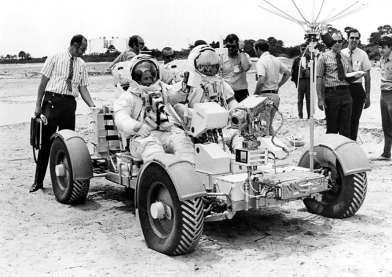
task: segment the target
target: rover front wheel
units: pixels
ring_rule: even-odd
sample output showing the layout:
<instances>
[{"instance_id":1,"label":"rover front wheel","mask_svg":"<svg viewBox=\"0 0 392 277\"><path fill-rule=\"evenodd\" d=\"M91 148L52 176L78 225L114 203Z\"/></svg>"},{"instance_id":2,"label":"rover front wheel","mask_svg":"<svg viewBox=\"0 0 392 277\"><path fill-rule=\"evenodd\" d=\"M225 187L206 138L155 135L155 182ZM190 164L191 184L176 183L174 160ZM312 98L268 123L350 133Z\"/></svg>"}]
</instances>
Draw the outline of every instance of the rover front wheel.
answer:
<instances>
[{"instance_id":1,"label":"rover front wheel","mask_svg":"<svg viewBox=\"0 0 392 277\"><path fill-rule=\"evenodd\" d=\"M169 255L182 255L193 251L199 240L202 232L204 220L203 209L203 203L201 197L183 201L179 200L176 190L170 178L164 169L157 164L151 164L143 171L137 191L137 204L140 222L144 237L148 247L162 253Z\"/></svg>"}]
</instances>

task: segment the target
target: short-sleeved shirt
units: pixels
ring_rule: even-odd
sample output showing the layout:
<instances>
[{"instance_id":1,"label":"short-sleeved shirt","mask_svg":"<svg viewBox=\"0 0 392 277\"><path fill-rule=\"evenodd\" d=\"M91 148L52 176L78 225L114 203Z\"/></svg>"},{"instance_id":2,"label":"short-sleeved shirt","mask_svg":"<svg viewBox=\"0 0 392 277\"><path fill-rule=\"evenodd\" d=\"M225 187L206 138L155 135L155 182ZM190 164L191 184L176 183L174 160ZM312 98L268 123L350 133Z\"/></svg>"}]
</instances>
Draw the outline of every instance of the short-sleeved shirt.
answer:
<instances>
[{"instance_id":1,"label":"short-sleeved shirt","mask_svg":"<svg viewBox=\"0 0 392 277\"><path fill-rule=\"evenodd\" d=\"M341 52L342 56L345 56L350 66L353 71L365 71L365 72L371 69L371 65L370 61L366 52L361 49L357 47L353 50L352 51L348 48L343 49ZM362 83L363 77L356 80L353 82L357 83Z\"/></svg>"},{"instance_id":2,"label":"short-sleeved shirt","mask_svg":"<svg viewBox=\"0 0 392 277\"><path fill-rule=\"evenodd\" d=\"M223 61L222 71L223 73L223 77L227 83L231 86L233 90L240 90L247 89L248 85L246 77L246 72L244 68L250 69L250 63L248 58L246 54L241 52L237 56L233 58L227 56L227 59Z\"/></svg>"},{"instance_id":3,"label":"short-sleeved shirt","mask_svg":"<svg viewBox=\"0 0 392 277\"><path fill-rule=\"evenodd\" d=\"M71 54L67 51L47 58L43 67L41 71L41 74L50 79L49 80L44 91L48 91L60 94L71 95L77 97L79 94L79 86L88 86L88 75L86 65L84 61L79 57L73 57L73 75L71 85L72 83L72 92L68 91L67 82L69 75L71 59Z\"/></svg>"},{"instance_id":4,"label":"short-sleeved shirt","mask_svg":"<svg viewBox=\"0 0 392 277\"><path fill-rule=\"evenodd\" d=\"M380 63L381 67L381 90L387 90L392 91L392 53L391 53L388 58L381 57Z\"/></svg>"},{"instance_id":5,"label":"short-sleeved shirt","mask_svg":"<svg viewBox=\"0 0 392 277\"><path fill-rule=\"evenodd\" d=\"M281 74L288 70L286 66L277 58L272 55L267 51L262 54L256 64L256 71L258 76L264 76L265 78L261 91L270 90L278 90L280 79L280 74Z\"/></svg>"},{"instance_id":6,"label":"short-sleeved shirt","mask_svg":"<svg viewBox=\"0 0 392 277\"><path fill-rule=\"evenodd\" d=\"M336 54L333 50L328 50L323 53L318 61L317 68L317 76L323 78L325 87L334 87L348 85L350 84L345 80L339 80L338 75L338 68L336 58ZM348 72L348 64L347 60L344 56L340 56L342 57L342 62L345 74Z\"/></svg>"},{"instance_id":7,"label":"short-sleeved shirt","mask_svg":"<svg viewBox=\"0 0 392 277\"><path fill-rule=\"evenodd\" d=\"M111 70L114 66L114 65L120 62L128 61L132 59L135 55L136 57L136 53L131 50L127 50L123 52L119 54L119 55L112 63L109 67Z\"/></svg>"}]
</instances>

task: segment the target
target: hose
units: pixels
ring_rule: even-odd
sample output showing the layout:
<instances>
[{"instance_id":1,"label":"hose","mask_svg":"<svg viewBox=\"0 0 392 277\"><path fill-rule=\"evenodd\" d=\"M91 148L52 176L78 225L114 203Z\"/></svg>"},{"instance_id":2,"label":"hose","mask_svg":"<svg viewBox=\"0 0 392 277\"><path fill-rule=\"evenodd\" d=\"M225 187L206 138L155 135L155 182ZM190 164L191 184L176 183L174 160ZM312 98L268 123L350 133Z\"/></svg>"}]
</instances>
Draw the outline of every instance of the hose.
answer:
<instances>
[{"instance_id":1,"label":"hose","mask_svg":"<svg viewBox=\"0 0 392 277\"><path fill-rule=\"evenodd\" d=\"M283 160L287 158L291 152L295 151L293 150L289 151L287 148L276 143L275 140L276 134L278 134L280 130L283 126L284 121L284 117L282 113L279 111L277 106L273 103L272 102L272 106L280 116L282 120L281 124L280 125L277 129L272 136L271 141L273 144L275 146L282 149L285 153L285 155L283 158L279 158L274 155L277 160Z\"/></svg>"}]
</instances>

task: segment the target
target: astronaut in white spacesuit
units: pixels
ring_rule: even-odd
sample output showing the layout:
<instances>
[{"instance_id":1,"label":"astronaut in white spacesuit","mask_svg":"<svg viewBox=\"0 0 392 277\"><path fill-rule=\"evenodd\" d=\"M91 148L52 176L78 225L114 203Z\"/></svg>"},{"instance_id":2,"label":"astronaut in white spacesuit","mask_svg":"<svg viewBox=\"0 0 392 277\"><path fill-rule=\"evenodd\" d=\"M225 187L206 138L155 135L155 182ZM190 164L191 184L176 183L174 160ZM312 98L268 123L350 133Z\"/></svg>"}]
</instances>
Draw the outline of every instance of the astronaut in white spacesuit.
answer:
<instances>
[{"instance_id":1,"label":"astronaut in white spacesuit","mask_svg":"<svg viewBox=\"0 0 392 277\"><path fill-rule=\"evenodd\" d=\"M160 81L160 75L158 62L149 55L136 55L130 62L129 67L130 75L119 79L126 79L127 85L127 89L122 92L118 99L116 99L113 106L115 123L121 136L126 138L130 138L130 153L135 157L141 159L145 162L151 160L156 153L164 153L173 154L184 160L194 163L194 148L190 139L181 128L177 127L172 115L167 113L166 107L176 103L175 97L177 94L177 89L169 86Z\"/></svg>"},{"instance_id":2,"label":"astronaut in white spacesuit","mask_svg":"<svg viewBox=\"0 0 392 277\"><path fill-rule=\"evenodd\" d=\"M207 45L201 45L193 48L188 57L188 73L184 80L186 87L183 91L183 95L181 100L177 101L183 104L176 104L175 108L178 114L183 118L186 123L190 122L193 108L195 104L207 102L217 102L223 107L230 111L235 109L239 105L234 96L234 92L229 84L219 75L220 64L220 58L215 49ZM225 128L223 131L223 138L226 144L234 149L242 147L242 139L239 135L239 130L230 128Z\"/></svg>"}]
</instances>

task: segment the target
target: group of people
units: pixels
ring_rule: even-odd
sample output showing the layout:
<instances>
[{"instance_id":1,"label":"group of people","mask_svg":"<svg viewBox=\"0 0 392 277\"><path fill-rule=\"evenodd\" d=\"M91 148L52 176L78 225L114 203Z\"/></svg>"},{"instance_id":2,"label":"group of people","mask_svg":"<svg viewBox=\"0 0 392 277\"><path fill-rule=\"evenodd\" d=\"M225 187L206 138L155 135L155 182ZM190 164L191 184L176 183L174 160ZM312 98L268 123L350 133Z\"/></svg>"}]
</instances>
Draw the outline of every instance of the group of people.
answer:
<instances>
[{"instance_id":1,"label":"group of people","mask_svg":"<svg viewBox=\"0 0 392 277\"><path fill-rule=\"evenodd\" d=\"M356 141L358 136L358 129L362 111L370 106L371 78L370 74L371 64L367 53L359 47L361 35L357 29L348 29L347 34L348 46L342 50L344 41L341 32L320 35L327 48L325 52L319 54L316 67L318 108L326 113L325 114L327 128L326 133L338 133ZM392 39L389 35L381 38L379 45L381 73L381 93L380 102L382 125L384 136L384 148L377 160L391 160L392 132L392 72L391 53ZM307 115L309 119L310 111L310 69L309 65L310 55L308 45L302 43L300 56L294 60L290 78L296 85L298 92L298 117L303 118L303 100L305 95Z\"/></svg>"},{"instance_id":2,"label":"group of people","mask_svg":"<svg viewBox=\"0 0 392 277\"><path fill-rule=\"evenodd\" d=\"M359 31L355 29L350 29L347 33L348 47L342 50L343 36L339 33L335 33L325 38L325 43L329 48L326 52L322 54L318 64L317 73L317 85L318 105L321 110L325 110L327 125L327 133L338 133L356 141L358 134L358 128L362 110L368 108L370 104L371 79L370 74L371 64L365 51L359 48L359 44L361 35ZM382 124L384 136L384 148L377 160L391 160L392 133L392 121L391 112L392 98L389 97L392 92L392 69L388 63L391 55L392 38L387 36L382 38L379 43L379 49L381 57L381 96L380 101Z\"/></svg>"},{"instance_id":3,"label":"group of people","mask_svg":"<svg viewBox=\"0 0 392 277\"><path fill-rule=\"evenodd\" d=\"M249 93L246 75L251 66L249 56L241 50L240 41L237 35L229 34L224 41L227 52L222 61L216 50L203 41L197 41L188 58L188 77L178 79L178 74L172 74L172 69L168 66L174 58L174 51L169 47L163 48L164 65L159 64L153 57L141 53L145 41L137 34L129 39L129 49L118 56L110 66L111 70L120 62L128 62L129 75L126 86L120 86L122 93L113 105L115 122L120 133L127 138L131 137L130 152L144 160L148 160L156 153L168 151L194 163L193 144L182 128L189 121L194 104L213 101L232 111ZM353 29L348 35L348 48L342 50L342 35L337 33L332 35L326 44L329 49L320 55L317 71L317 92L319 109L325 110L327 124L327 133L338 133L356 140L361 112L370 105L370 62L365 52L358 48L360 33ZM44 122L42 141L42 147L39 152L34 181L30 193L42 188L49 157L50 145L50 138L57 129L75 129L76 97L80 94L85 103L90 107L96 107L87 89L88 83L86 66L81 57L87 48L87 40L81 35L77 35L72 38L67 51L48 58L44 65L36 103L35 115L41 117ZM273 135L272 121L280 100L278 92L281 86L291 77L298 87L299 117L303 118L302 105L304 95L307 100L307 110L309 118L309 89L308 54L304 53L300 58L295 60L292 72L278 59L270 54L268 41L259 40L254 43L254 50L259 58L256 64L257 85L253 94L265 96L275 105L271 110L266 135ZM381 108L385 145L381 158L391 159L392 131L392 38L386 37L381 40L380 46L382 75L381 86ZM170 114L160 115L159 127L157 124L158 108L144 100L146 96L157 101L170 104L180 117L181 122ZM227 132L224 136L224 141L231 147L236 147L241 139L238 132ZM346 75L351 71L364 71L350 80ZM362 85L362 78L365 78L365 90ZM307 51L304 44L302 51Z\"/></svg>"}]
</instances>

